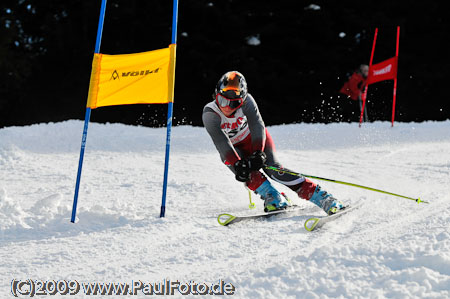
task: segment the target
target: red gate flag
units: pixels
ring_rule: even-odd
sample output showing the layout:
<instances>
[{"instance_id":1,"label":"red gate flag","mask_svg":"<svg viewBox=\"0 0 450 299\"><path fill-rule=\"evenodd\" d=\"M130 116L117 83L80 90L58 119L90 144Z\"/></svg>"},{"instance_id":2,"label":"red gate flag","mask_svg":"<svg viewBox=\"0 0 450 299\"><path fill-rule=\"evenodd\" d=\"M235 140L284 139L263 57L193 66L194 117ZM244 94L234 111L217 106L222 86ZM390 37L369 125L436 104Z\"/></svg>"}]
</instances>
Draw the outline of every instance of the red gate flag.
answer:
<instances>
[{"instance_id":1,"label":"red gate flag","mask_svg":"<svg viewBox=\"0 0 450 299\"><path fill-rule=\"evenodd\" d=\"M382 62L377 64L371 65L369 69L369 73L367 81L367 85L386 80L392 80L396 79L397 75L398 56L395 56Z\"/></svg>"}]
</instances>

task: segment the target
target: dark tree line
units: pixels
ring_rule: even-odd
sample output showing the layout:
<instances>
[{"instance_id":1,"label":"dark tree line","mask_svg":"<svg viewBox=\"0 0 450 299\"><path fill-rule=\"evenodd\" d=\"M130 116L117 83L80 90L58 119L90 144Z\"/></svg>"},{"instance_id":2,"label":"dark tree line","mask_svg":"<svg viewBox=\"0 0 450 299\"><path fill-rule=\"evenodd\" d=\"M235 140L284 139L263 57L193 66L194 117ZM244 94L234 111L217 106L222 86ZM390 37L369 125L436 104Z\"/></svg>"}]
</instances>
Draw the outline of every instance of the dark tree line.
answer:
<instances>
[{"instance_id":1,"label":"dark tree line","mask_svg":"<svg viewBox=\"0 0 450 299\"><path fill-rule=\"evenodd\" d=\"M296 1L180 0L179 11L174 115L176 124L201 125L201 108L209 101L218 78L227 70L238 70L246 76L250 91L257 100L267 124L303 122L357 121L347 110L337 112L336 105L345 106L349 100L337 99L338 91L352 71L362 63L368 63L375 29L379 28L374 64L394 56L396 27L401 25L396 120L404 121L442 120L450 118L450 107L446 92L445 72L448 68L446 40L450 33L443 6L440 2L413 1L407 5L402 1L324 1ZM0 11L0 127L85 118L84 114L101 1L63 0L2 0ZM167 47L171 42L172 1L152 0L108 0L101 49L102 53L112 54L142 52ZM151 126L165 125L166 105L133 105L100 108L93 111L91 120L99 122L118 122ZM393 82L387 81L369 86L369 115L371 120L390 120Z\"/></svg>"}]
</instances>

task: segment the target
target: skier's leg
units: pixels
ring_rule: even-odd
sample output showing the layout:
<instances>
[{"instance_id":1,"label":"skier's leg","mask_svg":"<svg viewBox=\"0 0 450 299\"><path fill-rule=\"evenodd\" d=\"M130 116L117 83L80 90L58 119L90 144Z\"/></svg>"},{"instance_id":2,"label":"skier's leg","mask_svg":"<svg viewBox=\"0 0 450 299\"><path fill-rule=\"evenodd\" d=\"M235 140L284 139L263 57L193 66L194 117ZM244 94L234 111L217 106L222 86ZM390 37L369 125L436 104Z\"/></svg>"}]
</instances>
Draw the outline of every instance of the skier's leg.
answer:
<instances>
[{"instance_id":1,"label":"skier's leg","mask_svg":"<svg viewBox=\"0 0 450 299\"><path fill-rule=\"evenodd\" d=\"M297 193L300 198L310 201L320 207L328 214L334 213L343 207L342 203L333 197L332 195L321 189L321 187L307 178L295 176L285 172L280 172L269 169L264 169L265 173L274 180L288 187L292 190ZM267 158L266 165L272 166L289 171L291 170L282 167L278 161L275 154L275 148L270 134L267 135L265 151Z\"/></svg>"},{"instance_id":2,"label":"skier's leg","mask_svg":"<svg viewBox=\"0 0 450 299\"><path fill-rule=\"evenodd\" d=\"M288 205L286 198L279 193L261 171L254 171L250 173L250 180L245 183L248 188L258 194L264 202L264 211L271 211L286 208ZM227 162L222 159L231 171L235 174L234 166ZM238 154L238 155L242 157L243 152L238 149L240 148L235 148Z\"/></svg>"}]
</instances>

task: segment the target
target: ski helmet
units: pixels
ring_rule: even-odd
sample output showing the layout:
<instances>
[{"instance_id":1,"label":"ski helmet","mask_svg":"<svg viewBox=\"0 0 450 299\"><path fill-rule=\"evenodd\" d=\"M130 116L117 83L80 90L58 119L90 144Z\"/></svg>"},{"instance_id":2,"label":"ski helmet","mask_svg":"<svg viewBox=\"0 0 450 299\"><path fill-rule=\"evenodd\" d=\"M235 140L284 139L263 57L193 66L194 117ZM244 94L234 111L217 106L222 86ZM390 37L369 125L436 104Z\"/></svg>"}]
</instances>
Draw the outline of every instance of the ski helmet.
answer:
<instances>
[{"instance_id":1,"label":"ski helmet","mask_svg":"<svg viewBox=\"0 0 450 299\"><path fill-rule=\"evenodd\" d=\"M230 100L241 99L242 103L244 101L247 95L247 84L245 79L243 75L236 71L231 71L226 73L221 77L216 86L214 97L217 101L217 96L220 95Z\"/></svg>"}]
</instances>

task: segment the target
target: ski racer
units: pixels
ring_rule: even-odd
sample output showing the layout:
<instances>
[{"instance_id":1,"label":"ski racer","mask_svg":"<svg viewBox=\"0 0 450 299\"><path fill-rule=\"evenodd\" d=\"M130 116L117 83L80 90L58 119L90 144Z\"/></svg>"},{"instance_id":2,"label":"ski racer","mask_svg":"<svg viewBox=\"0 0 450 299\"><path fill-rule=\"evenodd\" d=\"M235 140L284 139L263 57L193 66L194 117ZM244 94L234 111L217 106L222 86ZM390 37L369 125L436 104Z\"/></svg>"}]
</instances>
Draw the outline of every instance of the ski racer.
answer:
<instances>
[{"instance_id":1,"label":"ski racer","mask_svg":"<svg viewBox=\"0 0 450 299\"><path fill-rule=\"evenodd\" d=\"M348 81L344 84L340 90L340 93L347 95L350 99L356 101L361 99L361 95L366 85L368 75L369 71L369 65L362 64L351 76Z\"/></svg>"},{"instance_id":2,"label":"ski racer","mask_svg":"<svg viewBox=\"0 0 450 299\"><path fill-rule=\"evenodd\" d=\"M203 123L220 155L223 162L235 175L236 180L244 182L246 186L260 196L264 203L264 210L267 212L286 208L290 204L272 184L267 178L268 177L292 189L301 198L309 201L320 207L328 214L333 214L343 208L343 204L309 179L265 168L267 166L282 167L275 155L275 148L273 140L264 123L254 98L248 93L246 80L242 74L236 71L229 71L221 77L216 86L212 101L205 105L202 117ZM266 173L262 174L261 169Z\"/></svg>"}]
</instances>

